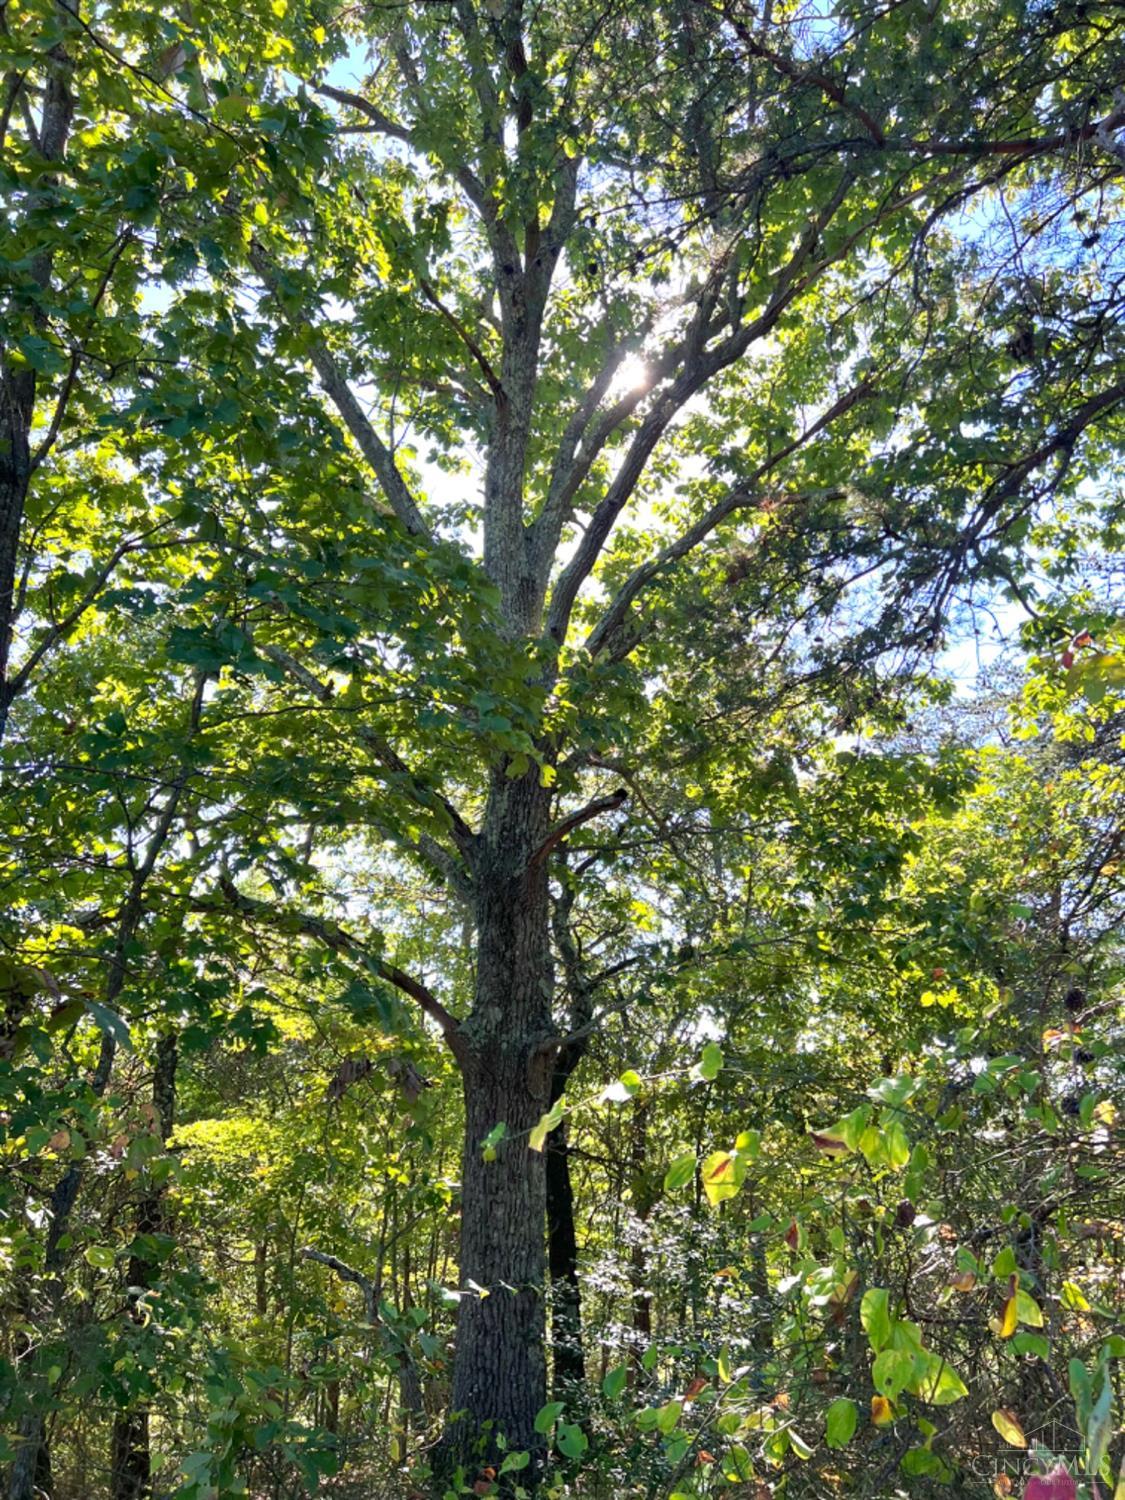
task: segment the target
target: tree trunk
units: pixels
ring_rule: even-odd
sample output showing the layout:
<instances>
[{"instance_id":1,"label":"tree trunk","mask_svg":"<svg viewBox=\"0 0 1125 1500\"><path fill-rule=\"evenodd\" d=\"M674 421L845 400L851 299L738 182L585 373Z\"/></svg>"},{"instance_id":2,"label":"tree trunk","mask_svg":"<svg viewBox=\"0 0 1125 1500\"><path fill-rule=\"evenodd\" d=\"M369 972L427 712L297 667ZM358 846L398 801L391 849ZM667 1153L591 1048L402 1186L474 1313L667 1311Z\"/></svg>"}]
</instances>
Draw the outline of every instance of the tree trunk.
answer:
<instances>
[{"instance_id":1,"label":"tree trunk","mask_svg":"<svg viewBox=\"0 0 1125 1500\"><path fill-rule=\"evenodd\" d=\"M0 740L3 736L13 695L9 666L15 610L17 561L22 521L30 479L29 434L33 411L35 386L33 372L13 373L5 369L0 375Z\"/></svg>"},{"instance_id":2,"label":"tree trunk","mask_svg":"<svg viewBox=\"0 0 1125 1500\"><path fill-rule=\"evenodd\" d=\"M255 1246L254 1257L255 1289L255 1311L258 1316L264 1318L268 1312L267 1251L267 1245L265 1241L258 1241Z\"/></svg>"},{"instance_id":3,"label":"tree trunk","mask_svg":"<svg viewBox=\"0 0 1125 1500\"><path fill-rule=\"evenodd\" d=\"M111 1468L111 1500L145 1500L152 1492L148 1408L144 1404L115 1416L112 1437ZM177 1048L175 1035L169 1033L159 1041L153 1080L152 1099L156 1128L165 1144L171 1136L174 1124ZM136 1235L153 1235L161 1232L165 1222L163 1185L156 1185L141 1198L136 1217ZM135 1254L129 1259L128 1287L146 1289L152 1286L159 1273L159 1262L142 1254ZM139 1321L142 1316L136 1297L130 1294L130 1314Z\"/></svg>"},{"instance_id":4,"label":"tree trunk","mask_svg":"<svg viewBox=\"0 0 1125 1500\"><path fill-rule=\"evenodd\" d=\"M25 508L34 465L29 439L35 412L37 381L34 368L14 369L0 346L0 432L0 738L2 742L15 692L10 660L17 601L18 550ZM46 163L60 164L65 153L75 105L71 89L72 62L63 45L57 44L50 50L37 139L38 152ZM50 250L33 255L29 268L32 282L43 292L50 284L52 261ZM54 173L43 175L35 192L29 195L29 207L39 207L58 184ZM73 28L77 11L59 1L53 18L64 33ZM33 326L45 332L47 321L44 310L38 306L33 313Z\"/></svg>"},{"instance_id":5,"label":"tree trunk","mask_svg":"<svg viewBox=\"0 0 1125 1500\"><path fill-rule=\"evenodd\" d=\"M550 1133L547 1143L547 1221L548 1251L551 1280L551 1328L555 1399L567 1399L568 1390L583 1384L586 1376L583 1340L574 1203L567 1124L564 1120ZM560 1048L554 1067L550 1095L552 1105L563 1095L588 1046L594 994L570 926L576 887L564 876L551 916L556 947L561 958L569 994L571 1039Z\"/></svg>"},{"instance_id":6,"label":"tree trunk","mask_svg":"<svg viewBox=\"0 0 1125 1500\"><path fill-rule=\"evenodd\" d=\"M44 1418L39 1412L25 1414L17 1427L15 1452L9 1478L9 1500L34 1500L38 1471L42 1464L50 1465L50 1454L45 1442Z\"/></svg>"},{"instance_id":7,"label":"tree trunk","mask_svg":"<svg viewBox=\"0 0 1125 1500\"><path fill-rule=\"evenodd\" d=\"M633 1103L633 1125L630 1153L631 1193L635 1235L630 1258L631 1309L633 1336L631 1351L633 1372L639 1369L652 1337L652 1294L648 1285L649 1273L646 1238L647 1222L655 1201L649 1174L647 1157L649 1102L635 1099Z\"/></svg>"},{"instance_id":8,"label":"tree trunk","mask_svg":"<svg viewBox=\"0 0 1125 1500\"><path fill-rule=\"evenodd\" d=\"M553 1393L556 1399L567 1399L568 1392L585 1381L585 1365L582 1331L573 1187L570 1172L569 1149L565 1121L552 1131L547 1144L546 1175L549 1270L551 1278L551 1339L553 1358Z\"/></svg>"},{"instance_id":9,"label":"tree trunk","mask_svg":"<svg viewBox=\"0 0 1125 1500\"><path fill-rule=\"evenodd\" d=\"M119 1415L115 1419L112 1432L111 1459L111 1493L114 1500L146 1500L152 1493L151 1483L148 1410L143 1408Z\"/></svg>"},{"instance_id":10,"label":"tree trunk","mask_svg":"<svg viewBox=\"0 0 1125 1500\"><path fill-rule=\"evenodd\" d=\"M552 1066L551 966L546 860L533 858L547 834L550 801L535 772L511 781L500 770L494 776L474 867L478 971L472 1012L458 1029L455 1048L462 1075L465 1108L460 1249L460 1292L447 1453L465 1459L494 1457L497 1433L519 1450L543 1445L533 1420L546 1399L545 1318L544 1304L546 1172L543 1152L529 1150L528 1134L548 1107ZM502 1121L507 1133L491 1161L485 1161L481 1141Z\"/></svg>"}]
</instances>

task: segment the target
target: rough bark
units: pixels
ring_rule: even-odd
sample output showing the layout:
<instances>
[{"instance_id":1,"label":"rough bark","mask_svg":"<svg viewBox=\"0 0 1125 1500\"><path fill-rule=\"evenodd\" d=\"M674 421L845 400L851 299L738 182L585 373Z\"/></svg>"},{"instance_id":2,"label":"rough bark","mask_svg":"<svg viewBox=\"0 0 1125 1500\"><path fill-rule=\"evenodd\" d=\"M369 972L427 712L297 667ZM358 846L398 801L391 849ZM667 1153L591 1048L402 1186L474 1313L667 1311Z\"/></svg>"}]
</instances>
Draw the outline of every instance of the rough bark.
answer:
<instances>
[{"instance_id":1,"label":"rough bark","mask_svg":"<svg viewBox=\"0 0 1125 1500\"><path fill-rule=\"evenodd\" d=\"M29 435L34 405L34 372L13 373L5 366L0 374L0 733L2 737L12 699L9 665L15 609L17 560L22 521L31 473Z\"/></svg>"},{"instance_id":2,"label":"rough bark","mask_svg":"<svg viewBox=\"0 0 1125 1500\"><path fill-rule=\"evenodd\" d=\"M552 1064L551 969L546 862L531 858L546 836L550 802L535 773L510 781L499 771L493 780L475 864L477 971L473 1010L459 1029L457 1051L462 1074L466 1124L463 1155L459 1311L451 1397L454 1419L447 1437L447 1451L461 1458L491 1457L498 1432L515 1448L534 1449L544 1441L534 1431L534 1417L545 1399L545 1242L546 1175L544 1153L529 1149L528 1134L549 1106ZM492 1161L485 1161L480 1143L501 1120L508 1130Z\"/></svg>"},{"instance_id":3,"label":"rough bark","mask_svg":"<svg viewBox=\"0 0 1125 1500\"><path fill-rule=\"evenodd\" d=\"M19 543L27 497L35 462L29 445L36 398L36 375L33 367L13 368L0 341L0 736L2 740L14 692L9 668L18 591L17 578ZM58 44L48 54L45 86L37 142L39 153L47 163L60 163L64 157L75 106L71 85L73 65L66 48ZM51 280L52 259L49 251L36 255L30 267L30 281L39 292L45 291ZM52 192L57 182L54 176L46 175L33 199ZM65 29L71 27L72 17L69 7L58 5L58 17ZM32 317L37 328L47 326L42 307L34 307Z\"/></svg>"}]
</instances>

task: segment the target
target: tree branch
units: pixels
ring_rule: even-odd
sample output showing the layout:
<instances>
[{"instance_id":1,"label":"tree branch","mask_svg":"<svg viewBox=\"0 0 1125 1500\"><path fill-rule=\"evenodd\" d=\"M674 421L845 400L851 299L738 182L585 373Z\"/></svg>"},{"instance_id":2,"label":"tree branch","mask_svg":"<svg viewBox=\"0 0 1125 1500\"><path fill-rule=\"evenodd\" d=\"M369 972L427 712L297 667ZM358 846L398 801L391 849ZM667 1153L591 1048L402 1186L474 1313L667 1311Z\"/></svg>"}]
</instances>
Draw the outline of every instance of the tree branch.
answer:
<instances>
[{"instance_id":1,"label":"tree branch","mask_svg":"<svg viewBox=\"0 0 1125 1500\"><path fill-rule=\"evenodd\" d=\"M415 144L411 130L388 116L373 103L361 95L320 82L310 85L315 91L364 115L378 132L403 142L413 148Z\"/></svg>"},{"instance_id":2,"label":"tree branch","mask_svg":"<svg viewBox=\"0 0 1125 1500\"><path fill-rule=\"evenodd\" d=\"M308 346L309 356L324 389L375 474L381 489L392 511L410 535L432 541L429 530L398 468L391 451L379 436L338 367L324 340L315 333ZM258 241L251 240L248 253L250 262L267 288L284 310L285 306L281 274ZM312 328L307 316L304 321Z\"/></svg>"},{"instance_id":3,"label":"tree branch","mask_svg":"<svg viewBox=\"0 0 1125 1500\"><path fill-rule=\"evenodd\" d=\"M351 1267L335 1256L306 1246L299 1252L302 1259L320 1264L332 1270L341 1280L359 1287L363 1294L366 1321L374 1327L380 1320L378 1309L378 1287L373 1279Z\"/></svg>"},{"instance_id":4,"label":"tree branch","mask_svg":"<svg viewBox=\"0 0 1125 1500\"><path fill-rule=\"evenodd\" d=\"M503 398L503 386L480 346L458 317L442 303L431 283L424 276L418 275L419 284L426 298L435 309L449 324L470 353L481 370L494 397L498 400Z\"/></svg>"},{"instance_id":5,"label":"tree branch","mask_svg":"<svg viewBox=\"0 0 1125 1500\"><path fill-rule=\"evenodd\" d=\"M414 1000L422 1011L436 1023L455 1057L461 1059L464 1049L459 1033L459 1022L427 986L371 952L367 946L333 922L315 915L275 906L243 894L228 875L222 875L219 881L223 904L198 899L193 903L195 910L214 911L230 906L250 920L315 939L332 951L357 954L372 972Z\"/></svg>"},{"instance_id":6,"label":"tree branch","mask_svg":"<svg viewBox=\"0 0 1125 1500\"><path fill-rule=\"evenodd\" d=\"M640 566L630 575L587 640L586 648L592 657L598 654L623 622L630 604L662 569L694 549L729 515L750 505L768 503L791 505L814 497L828 499L841 492L830 490L794 495L757 493L750 488L868 395L875 388L878 372L872 372L842 396L800 435L759 466L750 477L715 505L697 522L647 563Z\"/></svg>"},{"instance_id":7,"label":"tree branch","mask_svg":"<svg viewBox=\"0 0 1125 1500\"><path fill-rule=\"evenodd\" d=\"M437 792L420 783L408 766L389 743L369 726L358 726L358 737L392 775L404 783L411 798L418 806L431 813L440 812L448 819L452 836L470 870L477 837L453 803ZM331 687L324 683L288 652L275 645L267 644L254 647L302 686L321 704L330 704L334 697ZM417 841L417 849L446 875L463 899L467 899L471 885L469 873L431 836L422 832Z\"/></svg>"},{"instance_id":8,"label":"tree branch","mask_svg":"<svg viewBox=\"0 0 1125 1500\"><path fill-rule=\"evenodd\" d=\"M23 691L32 673L46 654L60 641L67 637L94 602L121 560L130 553L151 546L175 546L178 538L164 544L148 543L147 538L162 527L157 526L140 538L131 538L121 543L114 549L73 608L58 622L50 626L28 655L10 681L9 692L13 698Z\"/></svg>"},{"instance_id":9,"label":"tree branch","mask_svg":"<svg viewBox=\"0 0 1125 1500\"><path fill-rule=\"evenodd\" d=\"M615 811L623 805L629 794L625 788L619 788L611 794L595 800L565 817L551 829L529 861L529 866L534 867L541 863L551 852L573 829L605 812Z\"/></svg>"},{"instance_id":10,"label":"tree branch","mask_svg":"<svg viewBox=\"0 0 1125 1500\"><path fill-rule=\"evenodd\" d=\"M842 205L853 179L850 169L842 173L837 188L818 215L811 219L785 267L781 270L768 304L756 319L736 329L712 349L705 348L706 339L716 326L708 322L712 283L701 290L696 314L684 344L685 357L678 375L647 412L615 476L594 513L581 542L569 564L562 571L552 592L547 631L559 644L564 639L578 590L592 571L617 520L636 487L657 444L678 412L714 375L734 364L755 342L770 333L794 298L849 250L861 233L870 232L870 221L827 255L809 265L822 234Z\"/></svg>"}]
</instances>

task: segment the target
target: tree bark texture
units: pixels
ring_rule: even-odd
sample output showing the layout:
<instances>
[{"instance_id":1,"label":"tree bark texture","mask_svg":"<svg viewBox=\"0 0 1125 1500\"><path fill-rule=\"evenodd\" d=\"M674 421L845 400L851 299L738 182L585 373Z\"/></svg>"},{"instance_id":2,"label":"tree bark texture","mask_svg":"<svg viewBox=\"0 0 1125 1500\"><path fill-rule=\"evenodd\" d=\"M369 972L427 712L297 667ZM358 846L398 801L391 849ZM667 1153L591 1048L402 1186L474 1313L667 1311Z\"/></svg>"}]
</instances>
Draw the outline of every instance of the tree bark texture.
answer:
<instances>
[{"instance_id":1,"label":"tree bark texture","mask_svg":"<svg viewBox=\"0 0 1125 1500\"><path fill-rule=\"evenodd\" d=\"M533 1421L546 1396L545 1313L544 1309L546 1174L544 1153L529 1149L528 1135L549 1106L552 1063L552 983L546 862L532 858L547 833L550 801L535 772L513 781L500 772L494 776L475 863L477 970L473 1010L458 1030L456 1050L462 1073L466 1127L463 1153L458 1326L452 1379L450 1449L462 1458L492 1456L496 1434L502 1433L510 1446L529 1449L543 1445ZM492 1161L485 1161L481 1141L503 1120L507 1132ZM478 1456L473 1441L483 1433Z\"/></svg>"}]
</instances>

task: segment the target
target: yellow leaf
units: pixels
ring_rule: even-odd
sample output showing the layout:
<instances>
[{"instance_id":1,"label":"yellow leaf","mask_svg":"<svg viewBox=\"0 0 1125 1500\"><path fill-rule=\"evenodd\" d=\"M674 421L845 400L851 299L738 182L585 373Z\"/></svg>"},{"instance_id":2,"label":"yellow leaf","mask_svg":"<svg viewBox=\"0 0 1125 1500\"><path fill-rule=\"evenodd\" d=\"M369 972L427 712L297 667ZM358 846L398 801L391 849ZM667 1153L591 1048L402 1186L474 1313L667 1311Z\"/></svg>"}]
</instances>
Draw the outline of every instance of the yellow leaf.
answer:
<instances>
[{"instance_id":1,"label":"yellow leaf","mask_svg":"<svg viewBox=\"0 0 1125 1500\"><path fill-rule=\"evenodd\" d=\"M713 1207L737 1194L745 1178L747 1168L745 1159L736 1153L725 1151L716 1151L707 1157L700 1168L704 1190L709 1202Z\"/></svg>"},{"instance_id":2,"label":"yellow leaf","mask_svg":"<svg viewBox=\"0 0 1125 1500\"><path fill-rule=\"evenodd\" d=\"M1064 1280L1061 1290L1061 1301L1064 1307L1073 1311L1084 1312L1090 1310L1090 1305L1080 1287L1072 1281Z\"/></svg>"},{"instance_id":3,"label":"yellow leaf","mask_svg":"<svg viewBox=\"0 0 1125 1500\"><path fill-rule=\"evenodd\" d=\"M1005 1300L999 1319L990 1319L990 1325L998 1336L1003 1339L1010 1338L1016 1331L1019 1320L1019 1309L1016 1295L1011 1295Z\"/></svg>"},{"instance_id":4,"label":"yellow leaf","mask_svg":"<svg viewBox=\"0 0 1125 1500\"><path fill-rule=\"evenodd\" d=\"M1017 1416L1010 1408L1002 1408L992 1411L991 1416L992 1424L1001 1437L1012 1446L1023 1448L1027 1448L1027 1439Z\"/></svg>"},{"instance_id":5,"label":"yellow leaf","mask_svg":"<svg viewBox=\"0 0 1125 1500\"><path fill-rule=\"evenodd\" d=\"M884 1426L893 1421L893 1406L886 1396L876 1395L871 1398L871 1421L878 1426Z\"/></svg>"}]
</instances>

